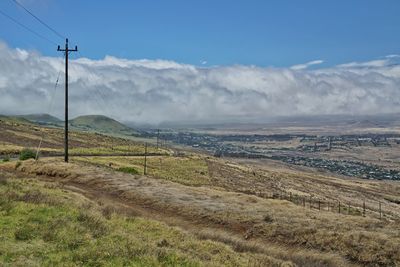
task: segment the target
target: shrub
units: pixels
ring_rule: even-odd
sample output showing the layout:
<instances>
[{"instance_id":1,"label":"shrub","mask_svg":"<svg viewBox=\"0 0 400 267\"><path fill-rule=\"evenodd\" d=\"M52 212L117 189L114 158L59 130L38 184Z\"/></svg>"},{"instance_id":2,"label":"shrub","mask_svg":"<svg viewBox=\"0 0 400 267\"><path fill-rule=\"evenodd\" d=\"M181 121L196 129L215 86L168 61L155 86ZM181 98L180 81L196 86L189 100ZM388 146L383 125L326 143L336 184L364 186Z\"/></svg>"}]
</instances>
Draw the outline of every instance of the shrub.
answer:
<instances>
[{"instance_id":1,"label":"shrub","mask_svg":"<svg viewBox=\"0 0 400 267\"><path fill-rule=\"evenodd\" d=\"M10 161L10 157L9 156L5 156L2 161L5 162L9 162Z\"/></svg>"},{"instance_id":2,"label":"shrub","mask_svg":"<svg viewBox=\"0 0 400 267\"><path fill-rule=\"evenodd\" d=\"M264 222L269 223L273 222L273 219L271 215L268 214L264 216Z\"/></svg>"},{"instance_id":3,"label":"shrub","mask_svg":"<svg viewBox=\"0 0 400 267\"><path fill-rule=\"evenodd\" d=\"M139 171L132 167L121 167L116 170L118 171L131 174L139 174Z\"/></svg>"},{"instance_id":4,"label":"shrub","mask_svg":"<svg viewBox=\"0 0 400 267\"><path fill-rule=\"evenodd\" d=\"M33 239L35 236L37 230L35 226L31 224L26 224L16 229L15 233L14 231L14 236L16 240L24 241Z\"/></svg>"},{"instance_id":5,"label":"shrub","mask_svg":"<svg viewBox=\"0 0 400 267\"><path fill-rule=\"evenodd\" d=\"M16 169L18 169L21 165L22 164L19 160L17 163L16 161L15 168Z\"/></svg>"},{"instance_id":6,"label":"shrub","mask_svg":"<svg viewBox=\"0 0 400 267\"><path fill-rule=\"evenodd\" d=\"M21 160L34 159L36 158L36 154L35 151L34 151L30 149L23 149L20 154L19 159Z\"/></svg>"}]
</instances>

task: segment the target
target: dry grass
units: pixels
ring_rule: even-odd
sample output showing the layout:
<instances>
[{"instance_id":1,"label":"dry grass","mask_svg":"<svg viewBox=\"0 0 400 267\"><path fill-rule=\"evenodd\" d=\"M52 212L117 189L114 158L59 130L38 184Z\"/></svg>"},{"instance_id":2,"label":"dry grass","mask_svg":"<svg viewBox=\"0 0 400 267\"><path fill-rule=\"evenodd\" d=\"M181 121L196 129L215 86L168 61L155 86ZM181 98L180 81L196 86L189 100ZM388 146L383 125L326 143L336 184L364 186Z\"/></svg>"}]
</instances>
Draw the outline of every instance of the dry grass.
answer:
<instances>
[{"instance_id":1,"label":"dry grass","mask_svg":"<svg viewBox=\"0 0 400 267\"><path fill-rule=\"evenodd\" d=\"M170 227L157 221L112 213L107 218L101 214L102 207L78 194L35 180L16 178L12 175L0 173L0 180L8 182L0 184L0 223L2 227L0 233L0 265L9 266L267 266L288 266L281 260L254 253L237 253L223 243L200 239L175 227ZM17 199L13 196L23 195L32 190L35 201L30 198ZM56 204L44 200L46 199L53 199L62 200Z\"/></svg>"},{"instance_id":2,"label":"dry grass","mask_svg":"<svg viewBox=\"0 0 400 267\"><path fill-rule=\"evenodd\" d=\"M118 169L143 171L143 157L74 157L69 165L53 159L35 161L0 163L0 172L15 172L32 177L38 176L55 184L71 188L102 204L97 212L77 214L78 223L89 225L91 237L100 238L113 230L108 223L117 213L136 214L166 222L173 222L191 232L195 233L198 238L226 244L237 253L249 254L245 261L239 261L242 265L261 266L287 265L312 266L348 266L352 264L364 266L400 266L400 226L397 218L400 214L399 198L400 186L399 182L373 181L333 177L299 168L292 169L284 164L279 166L267 161L236 162L210 158L200 155L191 154L183 157L148 157L148 176L116 172ZM143 145L133 141L93 134L73 132L72 137L72 152L77 153L85 152L96 154L145 150ZM367 217L351 216L307 208L282 200L267 199L256 196L289 192L299 195L329 201L340 201L346 205L350 202L359 206L367 199ZM45 131L49 138L44 144L45 149L57 151L61 148L62 136L61 130L40 128L19 124L8 125L0 122L0 130L11 128L20 134L0 135L0 153L14 149L19 149L19 145L36 143L35 133ZM15 207L13 203L17 201L33 205L63 206L63 202L38 190L28 190L15 194L15 190L4 194L10 201L3 204L4 214L10 215ZM22 240L31 238L29 225L16 232L16 238ZM75 256L88 261L96 255L94 247ZM377 220L377 204L380 200L385 213L384 220ZM207 257L214 260L216 256L210 256L208 247L201 246L198 250L207 252L200 261L208 262ZM157 247L167 249L172 242L164 238L157 241ZM72 247L79 246L79 239L67 241ZM0 179L0 185L8 183L6 179ZM136 246L129 246L129 253L138 253L131 250ZM165 259L164 249L158 257ZM111 244L107 243L102 249L106 251ZM46 238L52 240L52 234L48 233ZM175 231L171 236L178 235Z\"/></svg>"},{"instance_id":3,"label":"dry grass","mask_svg":"<svg viewBox=\"0 0 400 267\"><path fill-rule=\"evenodd\" d=\"M248 252L266 254L281 259L287 260L287 266L291 266L295 265L300 266L313 266L317 267L322 266L339 266L352 265L340 257L332 253L321 254L319 251L311 251L313 250L302 251L294 250L288 246L284 246L274 245L266 246L261 242L253 241L249 242L245 241L241 238L235 236L229 235L222 231L218 231L207 229L200 231L195 235L202 239L213 240L227 244L229 244L235 251L242 252Z\"/></svg>"},{"instance_id":4,"label":"dry grass","mask_svg":"<svg viewBox=\"0 0 400 267\"><path fill-rule=\"evenodd\" d=\"M24 148L37 148L42 137L44 138L41 147L41 151L46 154L53 153L59 153L63 151L63 130L56 128L48 128L37 126L30 124L1 119L0 122L0 133L0 155L17 154ZM90 154L94 155L109 154L124 154L128 153L135 154L140 154L144 153L144 143L146 140L137 141L134 137L119 138L96 133L77 131L70 131L69 135L70 141L70 154ZM167 154L172 153L167 149L163 148L158 149L153 146L148 146L148 153L160 153Z\"/></svg>"},{"instance_id":5,"label":"dry grass","mask_svg":"<svg viewBox=\"0 0 400 267\"><path fill-rule=\"evenodd\" d=\"M395 218L400 218L400 207L396 202L400 193L400 183L395 181L383 181L360 179L349 179L324 175L306 169L298 168L291 169L286 165L267 160L236 160L236 162L231 162L213 159L208 161L212 184L213 185L226 188L233 191L242 192L255 195L264 196L271 196L272 194L289 196L289 194L306 197L307 207L310 195L313 201L320 200L323 204L323 209L327 211L327 203L334 205L334 209L338 211L338 202L341 202L342 209L346 214L349 203L352 208L353 214L360 214L365 200L367 211L367 216L379 218L379 202L381 202L381 206L384 213L384 217L388 219Z\"/></svg>"},{"instance_id":6,"label":"dry grass","mask_svg":"<svg viewBox=\"0 0 400 267\"><path fill-rule=\"evenodd\" d=\"M68 184L81 185L82 189L88 188L96 193L96 197L116 197L116 201L123 199L124 205L144 208L153 211L159 219L167 218L171 216L178 217L187 221L199 232L204 225L222 228L237 235L241 236L241 242L220 237L210 237L210 239L218 239L231 245L238 251L246 250L256 252L260 248L248 241L256 241L265 246L276 248L276 254L267 253L267 256L286 255L286 258L278 257L301 265L328 266L342 266L350 263L368 266L395 266L400 264L400 227L398 222L382 221L376 219L342 215L306 209L286 201L278 200L264 199L244 194L217 190L206 187L192 187L147 177L135 176L82 165L77 163L66 165L53 161L35 163L31 161L22 163L19 170L29 174L56 177L58 181ZM12 163L0 165L3 168L15 169Z\"/></svg>"},{"instance_id":7,"label":"dry grass","mask_svg":"<svg viewBox=\"0 0 400 267\"><path fill-rule=\"evenodd\" d=\"M184 157L158 156L147 157L147 175L153 177L176 182L186 185L197 186L210 184L210 180L208 170L208 166L205 158L198 155L194 155L190 156ZM112 168L118 170L121 168L133 168L141 174L144 174L144 159L143 155L138 157L74 157L73 160L76 161L94 164Z\"/></svg>"}]
</instances>

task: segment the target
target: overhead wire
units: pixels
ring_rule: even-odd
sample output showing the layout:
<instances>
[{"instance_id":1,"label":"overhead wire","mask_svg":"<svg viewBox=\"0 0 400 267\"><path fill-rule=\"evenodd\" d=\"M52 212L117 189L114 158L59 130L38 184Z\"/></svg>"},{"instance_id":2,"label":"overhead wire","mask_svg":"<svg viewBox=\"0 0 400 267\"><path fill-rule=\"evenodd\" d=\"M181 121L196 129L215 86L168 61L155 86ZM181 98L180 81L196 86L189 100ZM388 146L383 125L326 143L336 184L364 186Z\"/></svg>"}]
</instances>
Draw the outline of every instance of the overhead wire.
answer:
<instances>
[{"instance_id":1,"label":"overhead wire","mask_svg":"<svg viewBox=\"0 0 400 267\"><path fill-rule=\"evenodd\" d=\"M16 24L28 31L40 38L54 45L57 45L57 43L42 35L33 30L27 26L20 22L14 18L10 16L1 10L0 9L0 14L7 18Z\"/></svg>"},{"instance_id":2,"label":"overhead wire","mask_svg":"<svg viewBox=\"0 0 400 267\"><path fill-rule=\"evenodd\" d=\"M0 14L21 27L40 38L52 44L53 45L57 46L57 43L27 26L8 14L1 10L0 9ZM62 39L66 39L66 37L60 33L41 19L28 9L22 4L16 0L10 0L20 7L40 23L56 35ZM54 86L54 90L53 94L50 99L49 108L49 114L53 113L52 112L53 106L56 95L62 69L58 73L56 81ZM37 150L35 158L37 161L42 143L44 139L45 132L43 130L41 137ZM65 57L65 52L64 55Z\"/></svg>"},{"instance_id":3,"label":"overhead wire","mask_svg":"<svg viewBox=\"0 0 400 267\"><path fill-rule=\"evenodd\" d=\"M116 110L116 104L111 101L107 101L107 94L101 90L102 89L96 86L93 86L95 93L91 95L95 96L93 98L98 106L99 106L99 109L105 111L105 113L109 115L109 116L113 114L112 110ZM90 74L94 76L97 75L89 68L91 67L86 68L89 73ZM84 57L80 51L77 51L77 57L78 55L82 58ZM111 140L111 147L115 147L114 146ZM103 105L99 103L102 101Z\"/></svg>"},{"instance_id":4,"label":"overhead wire","mask_svg":"<svg viewBox=\"0 0 400 267\"><path fill-rule=\"evenodd\" d=\"M88 98L84 98L87 105L91 103L89 102L90 98L93 100L94 100L96 106L97 105L100 111L101 110L106 111L106 113L110 113L110 110L105 97L96 86L91 87L94 89L95 93L89 94L93 97ZM75 60L78 59L78 56L82 58L83 58L83 56L79 50L76 52ZM91 71L89 67L86 67L88 68L84 68L89 72L89 74L94 76L95 74ZM110 146L113 147L113 145Z\"/></svg>"},{"instance_id":5,"label":"overhead wire","mask_svg":"<svg viewBox=\"0 0 400 267\"><path fill-rule=\"evenodd\" d=\"M51 97L48 110L48 114L51 114L52 112L53 106L57 91L57 89L62 71L62 67L61 68L58 73L56 81L54 87L53 95ZM43 131L42 130L42 135L38 146L35 158L35 160L37 160L39 155L42 143L44 139L45 132ZM64 63L64 60L62 60L62 64L63 62ZM65 56L65 53L64 54ZM61 65L62 66L63 64Z\"/></svg>"},{"instance_id":6,"label":"overhead wire","mask_svg":"<svg viewBox=\"0 0 400 267\"><path fill-rule=\"evenodd\" d=\"M23 9L29 14L33 17L44 26L47 28L59 37L64 39L65 37L60 33L41 19L32 12L17 0L10 0ZM99 106L100 110L105 108L109 111L111 111L111 108L106 100L107 96L96 87L93 87L97 94L94 94L98 99L95 98L95 100ZM57 43L53 41L38 33L12 17L0 10L0 14L1 14L20 26L34 34L39 37L51 43L52 44L57 45ZM99 102L98 102L100 99L103 104L102 106ZM90 72L92 71L88 68L86 69ZM77 52L82 56L81 53Z\"/></svg>"},{"instance_id":7,"label":"overhead wire","mask_svg":"<svg viewBox=\"0 0 400 267\"><path fill-rule=\"evenodd\" d=\"M66 38L65 36L61 34L56 30L52 27L46 23L32 12L28 9L22 4L19 1L15 0L10 0L13 2L24 10L39 22L44 26L47 28L59 37L63 39L67 39Z\"/></svg>"},{"instance_id":8,"label":"overhead wire","mask_svg":"<svg viewBox=\"0 0 400 267\"><path fill-rule=\"evenodd\" d=\"M103 105L99 105L101 104L97 101L96 101L99 106L100 110L104 110L105 109L110 115L112 110L116 106L111 107L109 102L105 99L107 99L107 97L98 87L94 86L93 89L95 90L95 94L92 95L97 96L98 100L102 100L100 101L104 104ZM95 75L90 68L87 68L87 70L90 74ZM79 51L76 53L82 58L83 56L81 52ZM95 100L97 99L95 98L94 98Z\"/></svg>"}]
</instances>

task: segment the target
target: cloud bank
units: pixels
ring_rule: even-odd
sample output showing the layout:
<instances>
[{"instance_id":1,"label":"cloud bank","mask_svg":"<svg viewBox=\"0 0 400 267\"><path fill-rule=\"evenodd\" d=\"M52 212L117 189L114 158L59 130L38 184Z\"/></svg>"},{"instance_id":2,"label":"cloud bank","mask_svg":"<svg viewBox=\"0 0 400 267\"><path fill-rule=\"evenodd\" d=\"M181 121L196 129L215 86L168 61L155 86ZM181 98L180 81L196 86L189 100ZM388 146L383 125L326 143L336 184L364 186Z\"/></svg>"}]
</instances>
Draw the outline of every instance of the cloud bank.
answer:
<instances>
[{"instance_id":1,"label":"cloud bank","mask_svg":"<svg viewBox=\"0 0 400 267\"><path fill-rule=\"evenodd\" d=\"M70 61L70 117L87 114L103 114L125 122L150 123L189 121L209 121L207 122L261 120L276 116L338 114L353 114L357 115L400 112L400 66L393 63L399 58L391 56L369 62L355 62L325 69L311 70L304 68L266 68L239 65L215 67L200 67L162 60L128 60L108 56L100 60L81 58ZM63 113L63 72L55 96L53 110L49 108L53 94L55 81L60 70L63 70L63 62L60 58L46 57L32 51L11 48L0 42L0 114L51 113L61 118Z\"/></svg>"}]
</instances>

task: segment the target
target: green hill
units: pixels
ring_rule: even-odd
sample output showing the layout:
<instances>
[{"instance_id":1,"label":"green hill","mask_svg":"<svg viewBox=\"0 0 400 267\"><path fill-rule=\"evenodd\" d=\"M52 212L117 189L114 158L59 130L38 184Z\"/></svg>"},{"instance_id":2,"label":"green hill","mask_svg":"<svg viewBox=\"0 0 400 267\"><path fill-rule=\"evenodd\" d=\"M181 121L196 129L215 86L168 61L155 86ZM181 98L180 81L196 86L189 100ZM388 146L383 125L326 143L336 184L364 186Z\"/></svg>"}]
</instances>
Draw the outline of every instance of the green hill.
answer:
<instances>
[{"instance_id":1,"label":"green hill","mask_svg":"<svg viewBox=\"0 0 400 267\"><path fill-rule=\"evenodd\" d=\"M0 121L3 121L15 123L30 124L32 124L32 122L24 118L17 116L13 116L1 115L0 113Z\"/></svg>"},{"instance_id":2,"label":"green hill","mask_svg":"<svg viewBox=\"0 0 400 267\"><path fill-rule=\"evenodd\" d=\"M48 114L29 114L25 115L20 115L16 117L22 118L35 123L44 124L48 124L61 125L63 121L59 119L58 118Z\"/></svg>"},{"instance_id":3,"label":"green hill","mask_svg":"<svg viewBox=\"0 0 400 267\"><path fill-rule=\"evenodd\" d=\"M111 118L101 115L87 115L85 116L80 116L70 121L70 125L77 128L102 132L114 133L118 134L119 133L127 134L128 133L136 133L133 129Z\"/></svg>"}]
</instances>

